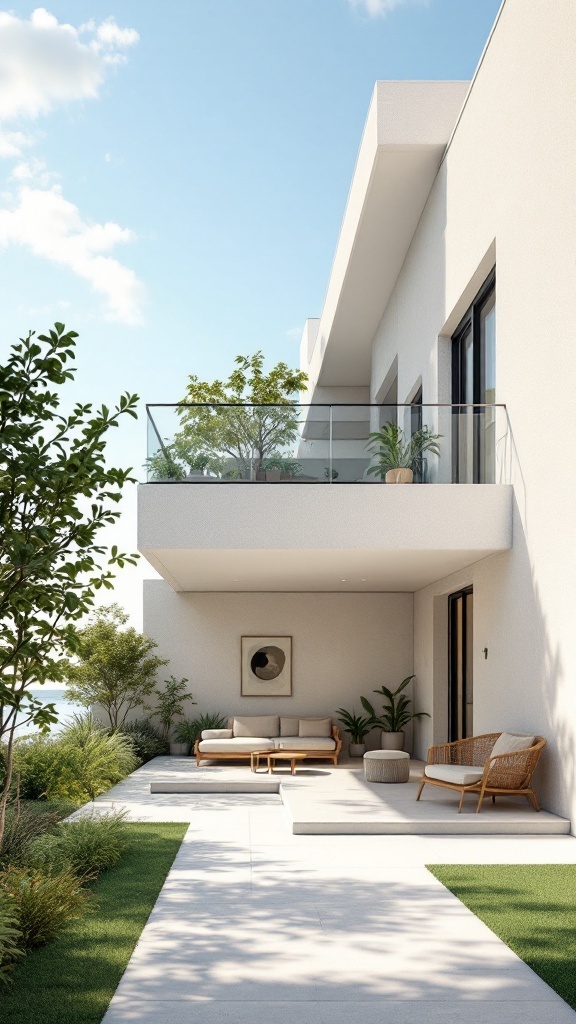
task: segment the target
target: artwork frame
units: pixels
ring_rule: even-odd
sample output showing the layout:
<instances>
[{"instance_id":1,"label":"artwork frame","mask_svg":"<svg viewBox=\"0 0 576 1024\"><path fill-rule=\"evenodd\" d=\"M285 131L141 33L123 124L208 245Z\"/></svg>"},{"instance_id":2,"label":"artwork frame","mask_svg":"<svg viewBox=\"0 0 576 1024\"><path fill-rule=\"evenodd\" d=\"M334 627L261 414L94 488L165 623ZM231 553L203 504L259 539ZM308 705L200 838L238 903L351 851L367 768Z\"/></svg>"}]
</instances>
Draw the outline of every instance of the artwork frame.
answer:
<instances>
[{"instance_id":1,"label":"artwork frame","mask_svg":"<svg viewBox=\"0 0 576 1024\"><path fill-rule=\"evenodd\" d=\"M242 635L241 640L241 696L250 697L292 697L292 636L282 636Z\"/></svg>"}]
</instances>

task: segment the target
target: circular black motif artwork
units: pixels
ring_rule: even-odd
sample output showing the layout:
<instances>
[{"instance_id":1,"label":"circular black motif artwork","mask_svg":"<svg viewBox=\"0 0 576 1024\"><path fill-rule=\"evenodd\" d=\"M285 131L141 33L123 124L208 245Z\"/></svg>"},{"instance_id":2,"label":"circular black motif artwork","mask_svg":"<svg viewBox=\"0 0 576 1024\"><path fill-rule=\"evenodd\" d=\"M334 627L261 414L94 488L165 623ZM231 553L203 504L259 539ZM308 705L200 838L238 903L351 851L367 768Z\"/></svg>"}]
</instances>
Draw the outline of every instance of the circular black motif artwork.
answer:
<instances>
[{"instance_id":1,"label":"circular black motif artwork","mask_svg":"<svg viewBox=\"0 0 576 1024\"><path fill-rule=\"evenodd\" d=\"M261 680L268 681L277 678L281 673L284 667L286 658L285 654L282 649L276 646L266 646L261 648L251 657L250 666L253 674Z\"/></svg>"}]
</instances>

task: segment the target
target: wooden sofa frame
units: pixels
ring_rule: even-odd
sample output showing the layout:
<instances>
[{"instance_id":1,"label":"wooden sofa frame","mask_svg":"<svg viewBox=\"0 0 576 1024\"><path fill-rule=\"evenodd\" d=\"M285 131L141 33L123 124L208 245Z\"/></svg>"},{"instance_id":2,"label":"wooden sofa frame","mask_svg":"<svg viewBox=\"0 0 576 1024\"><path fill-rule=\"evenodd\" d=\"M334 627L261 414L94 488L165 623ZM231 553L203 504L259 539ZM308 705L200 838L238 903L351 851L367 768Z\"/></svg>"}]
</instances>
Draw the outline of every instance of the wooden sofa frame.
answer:
<instances>
[{"instance_id":1,"label":"wooden sofa frame","mask_svg":"<svg viewBox=\"0 0 576 1024\"><path fill-rule=\"evenodd\" d=\"M305 759L324 760L331 761L335 766L338 762L338 758L342 748L342 741L338 727L333 724L331 732L332 738L336 741L336 746L334 750L301 750L297 752L305 755ZM251 752L210 752L204 753L200 752L199 747L201 741L200 737L196 742L194 748L194 755L196 756L197 766L200 766L201 761L240 760L245 760L249 762L251 757ZM287 752L290 748L286 747Z\"/></svg>"},{"instance_id":2,"label":"wooden sofa frame","mask_svg":"<svg viewBox=\"0 0 576 1024\"><path fill-rule=\"evenodd\" d=\"M543 737L537 736L532 747L492 757L491 750L501 733L490 733L431 747L428 752L428 765L438 764L470 766L485 765L482 779L472 785L462 785L423 776L415 799L419 801L424 785L433 785L457 791L461 794L458 813L462 810L465 793L477 793L479 796L476 813L480 812L485 796L491 795L494 803L497 796L521 795L527 798L536 811L540 810L536 796L530 784L532 775L546 742Z\"/></svg>"}]
</instances>

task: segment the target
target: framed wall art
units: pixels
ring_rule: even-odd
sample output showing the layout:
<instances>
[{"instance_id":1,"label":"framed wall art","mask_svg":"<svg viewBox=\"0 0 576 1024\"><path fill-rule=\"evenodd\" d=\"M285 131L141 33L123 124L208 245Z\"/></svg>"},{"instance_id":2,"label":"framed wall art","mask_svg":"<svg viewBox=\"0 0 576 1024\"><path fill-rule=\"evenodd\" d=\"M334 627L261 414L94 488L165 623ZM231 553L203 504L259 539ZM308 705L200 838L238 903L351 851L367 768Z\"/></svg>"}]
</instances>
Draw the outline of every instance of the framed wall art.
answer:
<instances>
[{"instance_id":1,"label":"framed wall art","mask_svg":"<svg viewBox=\"0 0 576 1024\"><path fill-rule=\"evenodd\" d=\"M292 636L241 636L241 696L283 697L292 695Z\"/></svg>"}]
</instances>

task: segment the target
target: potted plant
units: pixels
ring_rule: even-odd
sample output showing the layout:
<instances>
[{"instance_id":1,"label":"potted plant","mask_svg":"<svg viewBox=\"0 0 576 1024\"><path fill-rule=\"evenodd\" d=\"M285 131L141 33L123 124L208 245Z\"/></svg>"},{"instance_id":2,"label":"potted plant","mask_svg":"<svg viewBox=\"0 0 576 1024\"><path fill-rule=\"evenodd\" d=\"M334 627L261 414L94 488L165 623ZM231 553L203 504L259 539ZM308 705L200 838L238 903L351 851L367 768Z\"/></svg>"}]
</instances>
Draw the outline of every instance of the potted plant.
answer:
<instances>
[{"instance_id":1,"label":"potted plant","mask_svg":"<svg viewBox=\"0 0 576 1024\"><path fill-rule=\"evenodd\" d=\"M442 436L431 432L430 428L425 426L413 432L410 438L406 438L402 428L388 422L379 431L370 433L367 449L378 460L376 464L368 468L367 473L377 475L387 483L412 483L415 473L422 481L425 472L426 462L425 454L429 452L437 456L441 453L438 442Z\"/></svg>"},{"instance_id":2,"label":"potted plant","mask_svg":"<svg viewBox=\"0 0 576 1024\"><path fill-rule=\"evenodd\" d=\"M378 727L382 730L381 739L381 749L403 750L405 738L403 730L406 725L413 720L423 717L431 717L427 712L414 712L409 710L412 702L403 692L415 676L412 674L404 679L397 689L393 691L384 686L372 692L384 696L387 702L384 706L381 714L377 715L373 705L364 697L360 698L364 708L368 713L372 727Z\"/></svg>"},{"instance_id":3,"label":"potted plant","mask_svg":"<svg viewBox=\"0 0 576 1024\"><path fill-rule=\"evenodd\" d=\"M174 756L182 756L189 753L189 743L177 739L174 730L174 736L171 736L174 719L182 717L184 713L183 703L187 700L195 704L192 693L186 692L187 678L178 680L172 675L165 683L164 690L154 690L157 700L156 714L160 721L162 738L170 741L170 754Z\"/></svg>"},{"instance_id":4,"label":"potted plant","mask_svg":"<svg viewBox=\"0 0 576 1024\"><path fill-rule=\"evenodd\" d=\"M342 708L337 709L338 719L343 725L344 729L350 736L349 753L351 757L363 757L367 745L363 742L366 735L372 728L372 723L370 718L357 715L354 710L350 712Z\"/></svg>"}]
</instances>

